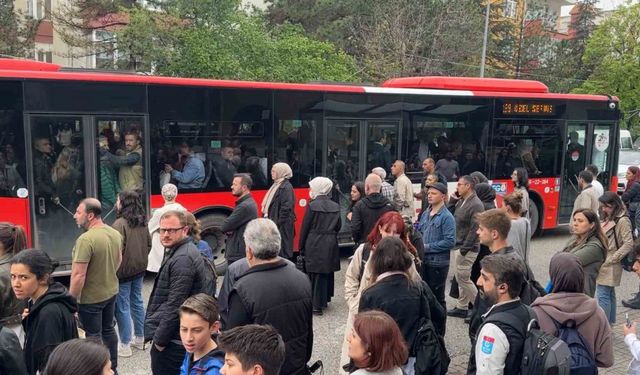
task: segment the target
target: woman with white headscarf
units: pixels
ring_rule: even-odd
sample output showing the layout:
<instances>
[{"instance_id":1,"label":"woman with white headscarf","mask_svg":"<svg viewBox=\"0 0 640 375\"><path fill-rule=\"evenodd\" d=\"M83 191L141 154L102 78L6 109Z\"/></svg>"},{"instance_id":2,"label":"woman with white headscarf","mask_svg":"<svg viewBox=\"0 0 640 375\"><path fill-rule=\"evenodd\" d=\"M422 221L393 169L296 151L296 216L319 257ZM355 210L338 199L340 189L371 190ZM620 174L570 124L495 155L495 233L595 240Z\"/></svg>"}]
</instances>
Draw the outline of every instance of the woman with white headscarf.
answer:
<instances>
[{"instance_id":1,"label":"woman with white headscarf","mask_svg":"<svg viewBox=\"0 0 640 375\"><path fill-rule=\"evenodd\" d=\"M300 255L304 257L305 269L312 282L313 306L313 314L322 315L323 311L327 306L334 294L334 273L340 269L339 249L337 236L341 227L340 206L330 199L329 195L332 190L333 184L331 180L325 177L316 177L309 182L311 199L309 203L303 220L299 243Z\"/></svg>"},{"instance_id":2,"label":"woman with white headscarf","mask_svg":"<svg viewBox=\"0 0 640 375\"><path fill-rule=\"evenodd\" d=\"M294 210L295 204L295 198L292 185L289 181L293 175L291 168L288 164L280 162L273 165L271 171L271 176L273 180L273 184L268 191L263 199L261 211L263 217L268 218L275 222L280 230L281 238L281 243L280 256L287 259L292 260L293 256L294 225L296 219Z\"/></svg>"},{"instance_id":3,"label":"woman with white headscarf","mask_svg":"<svg viewBox=\"0 0 640 375\"><path fill-rule=\"evenodd\" d=\"M162 186L161 193L164 200L164 206L153 211L152 217L150 218L147 226L152 238L152 246L148 256L148 260L147 271L156 273L158 272L164 256L164 251L165 249L160 240L159 230L160 224L159 225L160 219L164 213L171 211L187 211L183 206L175 201L177 197L178 191L176 185L169 183Z\"/></svg>"}]
</instances>

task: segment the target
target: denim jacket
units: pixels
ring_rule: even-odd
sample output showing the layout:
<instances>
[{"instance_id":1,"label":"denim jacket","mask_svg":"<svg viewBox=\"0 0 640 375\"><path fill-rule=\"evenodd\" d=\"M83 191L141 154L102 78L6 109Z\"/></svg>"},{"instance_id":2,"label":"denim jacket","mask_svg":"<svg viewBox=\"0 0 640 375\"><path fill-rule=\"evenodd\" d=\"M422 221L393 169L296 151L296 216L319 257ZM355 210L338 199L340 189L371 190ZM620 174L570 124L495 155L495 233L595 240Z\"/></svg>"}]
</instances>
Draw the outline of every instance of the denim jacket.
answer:
<instances>
[{"instance_id":1,"label":"denim jacket","mask_svg":"<svg viewBox=\"0 0 640 375\"><path fill-rule=\"evenodd\" d=\"M180 189L196 189L204 187L205 173L204 163L196 156L190 156L184 166L182 171L172 170L171 175L177 182L177 187Z\"/></svg>"},{"instance_id":2,"label":"denim jacket","mask_svg":"<svg viewBox=\"0 0 640 375\"><path fill-rule=\"evenodd\" d=\"M432 218L430 208L422 215L418 224L417 228L422 234L425 250L424 261L431 266L448 266L450 262L450 251L454 248L456 241L456 226L454 217L446 207L442 207Z\"/></svg>"}]
</instances>

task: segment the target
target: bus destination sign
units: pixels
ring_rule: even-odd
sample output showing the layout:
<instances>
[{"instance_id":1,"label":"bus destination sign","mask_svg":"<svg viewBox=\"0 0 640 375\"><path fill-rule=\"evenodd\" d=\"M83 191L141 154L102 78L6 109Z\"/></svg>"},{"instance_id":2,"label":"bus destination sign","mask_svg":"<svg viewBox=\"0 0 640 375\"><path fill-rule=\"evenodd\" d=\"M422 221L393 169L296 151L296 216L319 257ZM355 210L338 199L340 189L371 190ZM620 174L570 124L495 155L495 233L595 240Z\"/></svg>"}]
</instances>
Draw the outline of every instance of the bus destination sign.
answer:
<instances>
[{"instance_id":1,"label":"bus destination sign","mask_svg":"<svg viewBox=\"0 0 640 375\"><path fill-rule=\"evenodd\" d=\"M510 116L517 115L542 116L555 114L555 105L550 103L528 102L504 102L502 105L502 114Z\"/></svg>"}]
</instances>

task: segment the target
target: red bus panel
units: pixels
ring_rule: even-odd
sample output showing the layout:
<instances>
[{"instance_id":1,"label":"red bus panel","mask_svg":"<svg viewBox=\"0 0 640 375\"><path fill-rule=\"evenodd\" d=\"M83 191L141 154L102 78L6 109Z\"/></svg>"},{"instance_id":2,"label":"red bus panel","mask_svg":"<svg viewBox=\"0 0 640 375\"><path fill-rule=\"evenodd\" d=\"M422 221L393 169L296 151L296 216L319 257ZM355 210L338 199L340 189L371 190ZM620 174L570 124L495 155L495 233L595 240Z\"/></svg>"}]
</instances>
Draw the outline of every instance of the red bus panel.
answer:
<instances>
[{"instance_id":1,"label":"red bus panel","mask_svg":"<svg viewBox=\"0 0 640 375\"><path fill-rule=\"evenodd\" d=\"M179 193L176 201L182 205L188 210L198 216L202 213L209 211L212 212L217 211L223 213L232 211L235 206L236 197L235 198L230 192L189 193ZM294 250L298 251L298 243L302 219L306 210L306 206L309 200L309 188L294 188L295 200L296 204L294 210L296 216L295 227ZM261 215L261 203L268 190L256 190L251 193L258 206L259 215ZM152 209L163 207L164 201L161 195L151 195L151 205Z\"/></svg>"},{"instance_id":2,"label":"red bus panel","mask_svg":"<svg viewBox=\"0 0 640 375\"><path fill-rule=\"evenodd\" d=\"M539 214L541 223L541 229L547 229L556 228L558 223L557 220L559 212L560 192L560 183L561 179L558 177L548 177L544 178L533 178L529 179L529 192L530 196L537 195L541 198L541 205ZM496 198L498 206L502 207L502 196L510 193L514 191L514 186L512 180L492 180L492 187L496 190L497 194Z\"/></svg>"},{"instance_id":3,"label":"red bus panel","mask_svg":"<svg viewBox=\"0 0 640 375\"><path fill-rule=\"evenodd\" d=\"M29 207L29 200L26 198L0 197L0 221L7 221L22 226L25 230L29 247L33 247L31 235L31 225L29 217L30 210Z\"/></svg>"}]
</instances>

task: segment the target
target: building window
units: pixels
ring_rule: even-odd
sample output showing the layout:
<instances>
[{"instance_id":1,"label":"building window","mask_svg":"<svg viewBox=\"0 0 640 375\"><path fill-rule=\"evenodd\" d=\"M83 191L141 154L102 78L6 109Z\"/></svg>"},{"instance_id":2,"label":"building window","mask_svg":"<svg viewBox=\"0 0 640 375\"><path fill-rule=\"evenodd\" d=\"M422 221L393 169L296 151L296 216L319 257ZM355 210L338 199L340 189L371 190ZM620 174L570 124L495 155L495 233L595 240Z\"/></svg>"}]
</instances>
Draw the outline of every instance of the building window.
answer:
<instances>
[{"instance_id":1,"label":"building window","mask_svg":"<svg viewBox=\"0 0 640 375\"><path fill-rule=\"evenodd\" d=\"M38 50L40 51L36 51L36 60L39 61L43 62L52 63L52 52L50 51L44 51Z\"/></svg>"},{"instance_id":2,"label":"building window","mask_svg":"<svg viewBox=\"0 0 640 375\"><path fill-rule=\"evenodd\" d=\"M95 62L93 67L97 69L107 69L111 70L115 68L116 63L115 42L114 36L111 32L104 30L95 30L93 33L93 39L95 47Z\"/></svg>"},{"instance_id":3,"label":"building window","mask_svg":"<svg viewBox=\"0 0 640 375\"><path fill-rule=\"evenodd\" d=\"M504 13L505 17L511 18L514 19L517 17L517 0L506 0L505 4Z\"/></svg>"},{"instance_id":4,"label":"building window","mask_svg":"<svg viewBox=\"0 0 640 375\"><path fill-rule=\"evenodd\" d=\"M51 0L26 0L27 16L40 20L40 19L51 20Z\"/></svg>"},{"instance_id":5,"label":"building window","mask_svg":"<svg viewBox=\"0 0 640 375\"><path fill-rule=\"evenodd\" d=\"M26 0L27 7L27 16L32 17L34 17L34 0Z\"/></svg>"}]
</instances>

